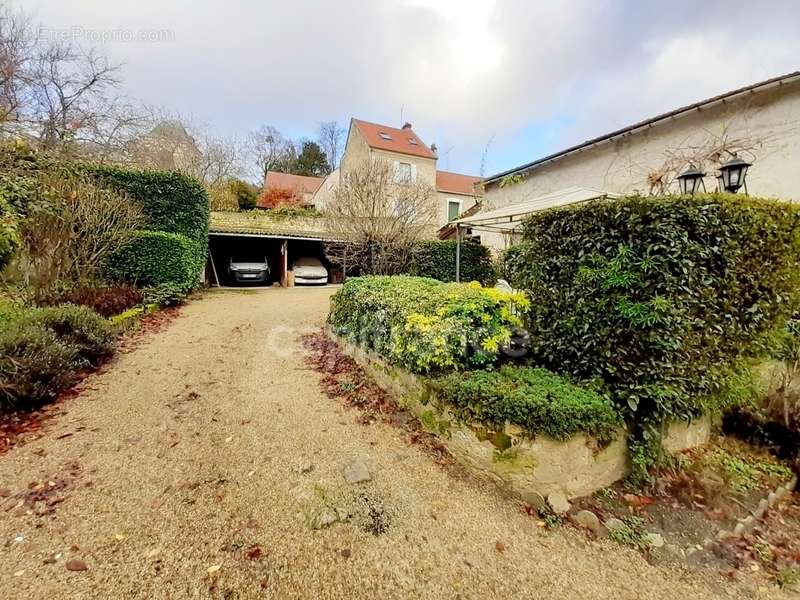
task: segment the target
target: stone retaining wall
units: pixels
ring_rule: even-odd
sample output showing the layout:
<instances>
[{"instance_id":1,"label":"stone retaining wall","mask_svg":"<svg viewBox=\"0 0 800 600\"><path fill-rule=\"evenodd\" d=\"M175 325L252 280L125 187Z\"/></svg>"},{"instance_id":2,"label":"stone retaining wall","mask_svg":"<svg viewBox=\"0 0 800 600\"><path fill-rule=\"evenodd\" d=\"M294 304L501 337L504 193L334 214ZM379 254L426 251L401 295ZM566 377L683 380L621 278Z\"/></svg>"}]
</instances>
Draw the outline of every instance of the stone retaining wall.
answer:
<instances>
[{"instance_id":1,"label":"stone retaining wall","mask_svg":"<svg viewBox=\"0 0 800 600\"><path fill-rule=\"evenodd\" d=\"M543 435L530 438L516 425L506 424L502 431L493 431L479 424L460 422L437 397L424 380L401 368L390 365L378 355L329 332L350 356L373 377L376 383L393 395L402 406L417 416L425 429L437 435L454 457L477 476L494 481L536 507L550 494L559 493L570 499L587 495L624 477L628 469L627 431L621 428L612 443L602 447L595 438L585 435L577 435L566 441L558 441ZM710 439L710 419L704 418L688 423L676 423L669 426L664 438L664 445L671 453L704 444Z\"/></svg>"}]
</instances>

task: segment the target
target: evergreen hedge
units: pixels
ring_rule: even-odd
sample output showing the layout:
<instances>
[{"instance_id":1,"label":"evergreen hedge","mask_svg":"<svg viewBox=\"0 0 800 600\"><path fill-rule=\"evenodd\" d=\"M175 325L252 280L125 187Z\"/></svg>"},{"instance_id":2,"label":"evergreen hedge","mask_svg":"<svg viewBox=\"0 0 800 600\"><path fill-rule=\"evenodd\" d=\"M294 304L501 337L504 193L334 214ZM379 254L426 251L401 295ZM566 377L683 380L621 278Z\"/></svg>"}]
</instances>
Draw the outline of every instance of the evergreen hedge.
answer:
<instances>
[{"instance_id":1,"label":"evergreen hedge","mask_svg":"<svg viewBox=\"0 0 800 600\"><path fill-rule=\"evenodd\" d=\"M428 277L447 282L455 281L456 277L455 267L457 242L453 241L441 241L434 240L421 242L414 247L410 271L413 276ZM476 281L489 286L495 282L497 275L492 260L489 248L472 241L461 242L460 279L465 282Z\"/></svg>"},{"instance_id":2,"label":"evergreen hedge","mask_svg":"<svg viewBox=\"0 0 800 600\"><path fill-rule=\"evenodd\" d=\"M140 231L123 247L111 256L106 265L106 273L112 279L133 282L140 286L158 286L168 284L175 286L184 292L190 290L198 281L199 256L205 252L198 247L198 243L181 234L158 231Z\"/></svg>"},{"instance_id":3,"label":"evergreen hedge","mask_svg":"<svg viewBox=\"0 0 800 600\"><path fill-rule=\"evenodd\" d=\"M186 293L198 283L206 263L209 222L209 204L206 192L199 181L176 171L156 171L107 166L88 166L84 168L104 185L124 193L141 204L149 224L148 231L140 232L108 261L107 273L111 278L134 282L140 285L156 285L167 284Z\"/></svg>"},{"instance_id":4,"label":"evergreen hedge","mask_svg":"<svg viewBox=\"0 0 800 600\"><path fill-rule=\"evenodd\" d=\"M762 336L785 323L796 307L800 285L800 208L789 203L723 193L689 197L634 197L550 210L533 215L524 223L524 240L505 261L514 285L528 290L530 301L532 355L539 364L580 379L597 380L632 422L641 428L675 418L688 418L742 395L730 387L737 382L728 374Z\"/></svg>"}]
</instances>

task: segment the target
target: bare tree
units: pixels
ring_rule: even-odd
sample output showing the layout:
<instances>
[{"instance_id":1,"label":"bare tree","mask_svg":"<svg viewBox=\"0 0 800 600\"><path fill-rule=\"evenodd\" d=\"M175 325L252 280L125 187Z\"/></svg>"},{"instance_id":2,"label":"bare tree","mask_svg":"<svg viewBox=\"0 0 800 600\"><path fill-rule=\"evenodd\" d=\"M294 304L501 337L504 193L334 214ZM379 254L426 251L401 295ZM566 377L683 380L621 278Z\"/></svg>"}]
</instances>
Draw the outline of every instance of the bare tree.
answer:
<instances>
[{"instance_id":1,"label":"bare tree","mask_svg":"<svg viewBox=\"0 0 800 600\"><path fill-rule=\"evenodd\" d=\"M0 132L9 133L8 125L17 122L19 110L24 98L27 79L27 71L33 56L34 38L31 22L28 16L21 12L15 11L8 4L0 3Z\"/></svg>"},{"instance_id":2,"label":"bare tree","mask_svg":"<svg viewBox=\"0 0 800 600\"><path fill-rule=\"evenodd\" d=\"M23 118L32 128L42 149L53 151L73 151L75 142L85 130L95 127L104 114L107 107L107 94L115 89L120 83L118 76L119 66L111 64L106 57L98 55L93 49L85 50L72 43L62 42L49 42L45 40L37 49L29 76L30 100L23 113Z\"/></svg>"},{"instance_id":3,"label":"bare tree","mask_svg":"<svg viewBox=\"0 0 800 600\"><path fill-rule=\"evenodd\" d=\"M265 178L268 171L285 171L295 159L297 153L295 145L272 126L262 125L260 128L248 134L247 141L248 152L259 171L261 178Z\"/></svg>"},{"instance_id":4,"label":"bare tree","mask_svg":"<svg viewBox=\"0 0 800 600\"><path fill-rule=\"evenodd\" d=\"M328 121L319 123L317 140L319 145L323 150L326 156L331 170L335 170L338 167L344 147L346 131L335 121Z\"/></svg>"},{"instance_id":5,"label":"bare tree","mask_svg":"<svg viewBox=\"0 0 800 600\"><path fill-rule=\"evenodd\" d=\"M356 268L363 273L390 274L402 272L408 264L413 246L433 230L435 215L435 190L429 185L420 181L402 180L389 162L379 160L366 162L344 176L326 210L327 227L334 236L346 243L330 245L327 251L330 259L351 269Z\"/></svg>"}]
</instances>

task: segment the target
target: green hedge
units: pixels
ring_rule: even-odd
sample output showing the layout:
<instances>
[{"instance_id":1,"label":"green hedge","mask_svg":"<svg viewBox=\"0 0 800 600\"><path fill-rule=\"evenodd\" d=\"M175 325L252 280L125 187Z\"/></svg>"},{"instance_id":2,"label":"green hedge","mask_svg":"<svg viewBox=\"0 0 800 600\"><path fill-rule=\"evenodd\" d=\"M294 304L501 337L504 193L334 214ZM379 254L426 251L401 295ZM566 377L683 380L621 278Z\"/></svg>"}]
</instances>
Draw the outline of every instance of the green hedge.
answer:
<instances>
[{"instance_id":1,"label":"green hedge","mask_svg":"<svg viewBox=\"0 0 800 600\"><path fill-rule=\"evenodd\" d=\"M412 275L432 278L447 282L455 281L456 241L437 241L433 240L419 243L414 249L410 271ZM494 283L497 275L492 260L490 252L488 248L472 241L467 241L461 243L460 279L465 282L477 281L487 285Z\"/></svg>"},{"instance_id":2,"label":"green hedge","mask_svg":"<svg viewBox=\"0 0 800 600\"><path fill-rule=\"evenodd\" d=\"M532 352L538 363L582 379L597 379L635 424L656 423L668 418L688 418L727 400L723 391L731 389L730 371L765 333L782 325L795 308L800 287L800 209L790 203L723 194L689 197L633 197L545 211L530 217L524 225L524 241L506 261L514 285L528 290L531 301Z\"/></svg>"},{"instance_id":3,"label":"green hedge","mask_svg":"<svg viewBox=\"0 0 800 600\"><path fill-rule=\"evenodd\" d=\"M142 231L136 233L131 241L110 258L105 269L110 278L135 283L141 286L159 286L167 284L175 285L185 292L195 286L198 280L200 265L198 243L180 234L157 231Z\"/></svg>"},{"instance_id":4,"label":"green hedge","mask_svg":"<svg viewBox=\"0 0 800 600\"><path fill-rule=\"evenodd\" d=\"M468 284L442 283L433 279L403 276L370 276L349 279L332 298L328 320L335 332L356 343L374 350L391 362L421 373L436 371L455 370L488 364L495 360L500 346L508 341L512 327L519 325L519 319L512 311L512 304L524 309L528 304L523 294L509 294L493 288L483 288L476 282Z\"/></svg>"},{"instance_id":5,"label":"green hedge","mask_svg":"<svg viewBox=\"0 0 800 600\"><path fill-rule=\"evenodd\" d=\"M476 421L501 430L507 421L520 426L530 435L545 434L556 439L566 439L575 434L585 432L602 440L609 440L623 423L611 402L594 391L582 388L545 369L508 366L492 371L476 371L454 374L433 380L432 384L439 398L445 401L458 416L468 421Z\"/></svg>"},{"instance_id":6,"label":"green hedge","mask_svg":"<svg viewBox=\"0 0 800 600\"><path fill-rule=\"evenodd\" d=\"M96 364L103 358L113 354L115 346L115 331L111 324L89 308L69 305L49 308L15 310L10 318L0 323L0 410L30 408L52 399L75 382L80 370Z\"/></svg>"},{"instance_id":7,"label":"green hedge","mask_svg":"<svg viewBox=\"0 0 800 600\"><path fill-rule=\"evenodd\" d=\"M209 206L207 194L201 183L190 176L174 171L160 171L133 169L111 166L85 166L84 169L110 188L123 193L140 203L149 222L148 229L180 234L190 239L206 244L209 224Z\"/></svg>"},{"instance_id":8,"label":"green hedge","mask_svg":"<svg viewBox=\"0 0 800 600\"><path fill-rule=\"evenodd\" d=\"M135 282L140 285L168 285L185 293L199 282L206 262L209 224L209 201L205 190L199 181L177 171L157 171L132 169L110 166L86 166L87 170L103 184L140 202L149 223L148 231L140 233L109 260L107 275L111 278Z\"/></svg>"}]
</instances>

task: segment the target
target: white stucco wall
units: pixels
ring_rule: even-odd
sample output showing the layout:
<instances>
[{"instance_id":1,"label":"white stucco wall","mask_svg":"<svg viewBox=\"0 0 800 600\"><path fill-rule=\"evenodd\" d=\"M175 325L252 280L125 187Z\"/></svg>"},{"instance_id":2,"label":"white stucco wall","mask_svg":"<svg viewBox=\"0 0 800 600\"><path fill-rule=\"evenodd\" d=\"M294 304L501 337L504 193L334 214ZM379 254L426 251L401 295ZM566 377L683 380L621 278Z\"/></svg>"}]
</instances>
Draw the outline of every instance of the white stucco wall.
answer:
<instances>
[{"instance_id":1,"label":"white stucco wall","mask_svg":"<svg viewBox=\"0 0 800 600\"><path fill-rule=\"evenodd\" d=\"M661 168L673 157L692 153L691 148L706 148L724 139L732 147L743 146L749 149L740 155L754 163L746 177L749 195L779 198L800 201L800 82L796 81L771 89L753 93L671 119L531 169L522 181L502 188L495 182L486 186L486 207L494 208L533 199L539 195L571 187L586 187L619 193L650 192L649 174ZM701 167L708 173L705 182L708 192L716 189L716 168L730 157L724 155L721 160L713 158ZM677 182L668 189L677 193Z\"/></svg>"}]
</instances>

